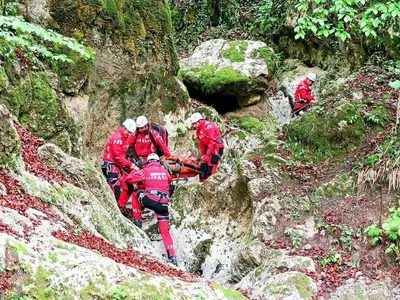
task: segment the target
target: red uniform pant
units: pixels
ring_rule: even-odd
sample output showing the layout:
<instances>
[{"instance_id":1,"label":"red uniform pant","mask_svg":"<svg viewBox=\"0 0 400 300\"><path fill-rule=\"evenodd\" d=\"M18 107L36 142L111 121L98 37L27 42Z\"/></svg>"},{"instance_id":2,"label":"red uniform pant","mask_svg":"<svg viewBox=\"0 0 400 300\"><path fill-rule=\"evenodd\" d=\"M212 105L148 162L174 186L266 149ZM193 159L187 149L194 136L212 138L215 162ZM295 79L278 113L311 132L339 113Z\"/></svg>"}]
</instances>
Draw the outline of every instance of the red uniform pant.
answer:
<instances>
[{"instance_id":1,"label":"red uniform pant","mask_svg":"<svg viewBox=\"0 0 400 300\"><path fill-rule=\"evenodd\" d=\"M169 258L175 256L175 252L172 238L169 231L169 217L168 206L169 200L165 197L161 197L147 193L139 189L137 196L141 204L145 207L154 211L156 215L159 229L167 254Z\"/></svg>"},{"instance_id":2,"label":"red uniform pant","mask_svg":"<svg viewBox=\"0 0 400 300\"><path fill-rule=\"evenodd\" d=\"M154 211L156 216L159 229L168 257L175 257L175 252L172 238L169 231L169 218L168 205L169 201L168 198L158 196L149 194L142 190L132 193L132 202L133 218L136 220L142 220L141 211L141 207L143 206ZM125 206L130 196L127 190L123 188L118 204L120 208Z\"/></svg>"}]
</instances>

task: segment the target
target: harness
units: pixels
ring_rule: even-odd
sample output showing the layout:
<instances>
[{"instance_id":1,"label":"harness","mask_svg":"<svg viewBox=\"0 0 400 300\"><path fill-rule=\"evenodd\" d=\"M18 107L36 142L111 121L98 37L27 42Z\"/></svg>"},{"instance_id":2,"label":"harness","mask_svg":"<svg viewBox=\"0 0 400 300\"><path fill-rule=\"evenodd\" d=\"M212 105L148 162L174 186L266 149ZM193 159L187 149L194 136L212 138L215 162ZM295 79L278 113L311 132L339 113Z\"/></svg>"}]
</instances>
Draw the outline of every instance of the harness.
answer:
<instances>
[{"instance_id":1,"label":"harness","mask_svg":"<svg viewBox=\"0 0 400 300\"><path fill-rule=\"evenodd\" d=\"M161 198L168 199L169 199L169 195L165 193L159 192L161 191L153 190L149 190L145 192L148 193L152 195L154 195Z\"/></svg>"}]
</instances>

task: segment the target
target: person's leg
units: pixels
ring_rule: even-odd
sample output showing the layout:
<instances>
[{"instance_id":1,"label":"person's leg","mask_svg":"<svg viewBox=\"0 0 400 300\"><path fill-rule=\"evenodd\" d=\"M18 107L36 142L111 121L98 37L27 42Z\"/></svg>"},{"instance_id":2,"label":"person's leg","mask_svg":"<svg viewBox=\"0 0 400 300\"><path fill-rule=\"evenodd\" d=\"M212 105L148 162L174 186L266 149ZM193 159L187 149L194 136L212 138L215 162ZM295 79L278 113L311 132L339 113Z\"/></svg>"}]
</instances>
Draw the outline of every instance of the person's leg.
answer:
<instances>
[{"instance_id":1,"label":"person's leg","mask_svg":"<svg viewBox=\"0 0 400 300\"><path fill-rule=\"evenodd\" d=\"M173 257L175 257L175 252L172 238L169 231L169 216L167 216L156 214L158 223L158 225L163 242L169 259Z\"/></svg>"},{"instance_id":2,"label":"person's leg","mask_svg":"<svg viewBox=\"0 0 400 300\"><path fill-rule=\"evenodd\" d=\"M107 182L114 194L116 200L118 201L121 193L120 186L120 180L122 176L122 172L121 171L117 166L111 164L102 166L102 170L103 174L106 178Z\"/></svg>"},{"instance_id":3,"label":"person's leg","mask_svg":"<svg viewBox=\"0 0 400 300\"><path fill-rule=\"evenodd\" d=\"M134 192L133 194L132 192L131 202L132 200L132 209L133 219L136 220L142 220L141 209L141 205L139 202L138 197L138 193Z\"/></svg>"},{"instance_id":4,"label":"person's leg","mask_svg":"<svg viewBox=\"0 0 400 300\"><path fill-rule=\"evenodd\" d=\"M169 224L168 199L164 198L158 199L157 201L150 198L144 195L141 199L142 204L147 208L154 210L156 214L158 225L163 242L169 259L171 263L177 265L175 256L175 252L172 238L169 231Z\"/></svg>"}]
</instances>

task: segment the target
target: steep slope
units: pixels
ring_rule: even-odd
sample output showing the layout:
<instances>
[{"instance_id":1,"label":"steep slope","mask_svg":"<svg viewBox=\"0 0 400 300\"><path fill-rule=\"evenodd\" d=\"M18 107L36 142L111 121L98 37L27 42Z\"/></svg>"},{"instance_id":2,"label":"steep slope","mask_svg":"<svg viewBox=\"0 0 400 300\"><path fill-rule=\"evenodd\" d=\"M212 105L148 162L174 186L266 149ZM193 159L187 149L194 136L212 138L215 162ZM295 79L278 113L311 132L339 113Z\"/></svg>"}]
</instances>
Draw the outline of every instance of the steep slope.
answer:
<instances>
[{"instance_id":1,"label":"steep slope","mask_svg":"<svg viewBox=\"0 0 400 300\"><path fill-rule=\"evenodd\" d=\"M220 285L206 282L195 276L164 264L146 235L121 215L116 205L114 198L101 174L88 164L75 158L68 156L55 146L35 137L22 127L3 106L0 106L2 118L1 144L3 149L0 171L0 295L6 299L18 297L34 297L40 299L92 299L98 297L107 299L115 297L162 297L169 299L199 297L203 299L243 299L240 293L226 289ZM45 163L42 157L56 166L62 166L65 175ZM5 163L4 157L13 158Z\"/></svg>"}]
</instances>

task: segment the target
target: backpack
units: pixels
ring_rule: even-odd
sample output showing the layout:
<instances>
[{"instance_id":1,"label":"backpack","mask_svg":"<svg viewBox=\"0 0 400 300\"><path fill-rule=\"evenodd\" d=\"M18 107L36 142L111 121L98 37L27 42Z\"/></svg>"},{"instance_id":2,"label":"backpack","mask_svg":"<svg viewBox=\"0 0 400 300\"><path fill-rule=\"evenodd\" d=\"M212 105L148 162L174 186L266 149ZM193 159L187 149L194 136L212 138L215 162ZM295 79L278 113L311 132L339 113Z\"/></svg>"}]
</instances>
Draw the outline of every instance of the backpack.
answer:
<instances>
[{"instance_id":1,"label":"backpack","mask_svg":"<svg viewBox=\"0 0 400 300\"><path fill-rule=\"evenodd\" d=\"M155 141L154 137L153 136L153 131L157 131L161 137L164 142L165 142L166 146L168 146L168 133L164 126L152 123L151 124L151 128L149 132L149 135L152 142L155 146L156 148L156 152L159 156L163 156L164 154L160 148Z\"/></svg>"}]
</instances>

